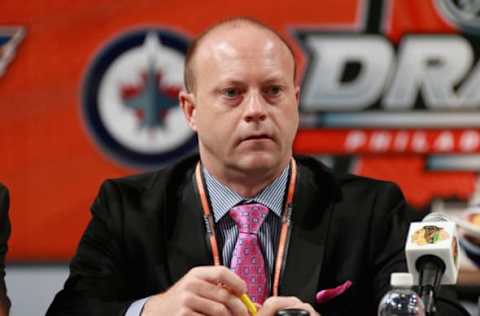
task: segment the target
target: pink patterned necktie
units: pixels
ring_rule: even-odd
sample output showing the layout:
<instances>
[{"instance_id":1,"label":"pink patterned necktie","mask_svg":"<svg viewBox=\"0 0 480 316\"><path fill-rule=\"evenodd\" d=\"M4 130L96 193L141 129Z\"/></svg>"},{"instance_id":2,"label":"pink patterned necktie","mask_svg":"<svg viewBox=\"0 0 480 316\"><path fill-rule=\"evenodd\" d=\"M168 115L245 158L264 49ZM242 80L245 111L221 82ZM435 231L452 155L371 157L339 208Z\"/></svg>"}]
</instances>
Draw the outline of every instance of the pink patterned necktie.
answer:
<instances>
[{"instance_id":1,"label":"pink patterned necktie","mask_svg":"<svg viewBox=\"0 0 480 316\"><path fill-rule=\"evenodd\" d=\"M234 220L238 227L239 233L238 238L233 253L231 261L231 270L241 277L247 284L248 294L255 303L263 304L267 296L267 282L264 258L260 246L257 234L259 229L268 213L269 209L261 204L243 204L232 208L229 212L230 216Z\"/></svg>"}]
</instances>

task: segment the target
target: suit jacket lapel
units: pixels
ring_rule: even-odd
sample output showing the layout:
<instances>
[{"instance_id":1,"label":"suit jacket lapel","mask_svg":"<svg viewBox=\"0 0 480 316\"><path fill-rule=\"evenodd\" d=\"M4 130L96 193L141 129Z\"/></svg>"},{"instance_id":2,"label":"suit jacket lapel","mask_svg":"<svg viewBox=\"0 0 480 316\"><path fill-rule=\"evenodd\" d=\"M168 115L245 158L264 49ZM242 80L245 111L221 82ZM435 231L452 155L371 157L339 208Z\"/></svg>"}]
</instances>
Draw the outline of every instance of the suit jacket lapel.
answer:
<instances>
[{"instance_id":1,"label":"suit jacket lapel","mask_svg":"<svg viewBox=\"0 0 480 316\"><path fill-rule=\"evenodd\" d=\"M212 264L213 262L209 246L206 241L206 229L199 197L197 193L192 172L187 172L188 179L186 179L183 186L179 186L177 190L180 194L172 194L167 203L167 210L169 218L168 224L173 226L172 233L168 239L167 244L167 258L170 274L170 281L174 283L187 273L193 267Z\"/></svg>"},{"instance_id":2,"label":"suit jacket lapel","mask_svg":"<svg viewBox=\"0 0 480 316\"><path fill-rule=\"evenodd\" d=\"M305 302L313 303L318 286L318 282L324 256L327 235L330 223L332 209L331 204L333 184L329 174L319 167L318 162L310 162L312 168L306 168L301 165L302 159L296 159L299 163L297 183L295 192L292 219L292 229L284 271L279 291L280 295L295 295Z\"/></svg>"}]
</instances>

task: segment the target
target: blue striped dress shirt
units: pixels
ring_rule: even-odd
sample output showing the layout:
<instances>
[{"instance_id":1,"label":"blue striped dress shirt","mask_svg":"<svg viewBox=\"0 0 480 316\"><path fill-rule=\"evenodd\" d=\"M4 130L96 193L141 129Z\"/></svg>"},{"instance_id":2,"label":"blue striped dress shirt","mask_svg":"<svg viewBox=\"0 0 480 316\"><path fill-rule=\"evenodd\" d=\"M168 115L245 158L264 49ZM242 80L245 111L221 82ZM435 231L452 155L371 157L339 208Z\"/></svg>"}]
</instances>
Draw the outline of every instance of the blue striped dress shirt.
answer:
<instances>
[{"instance_id":1,"label":"blue striped dress shirt","mask_svg":"<svg viewBox=\"0 0 480 316\"><path fill-rule=\"evenodd\" d=\"M270 211L267 215L258 233L260 246L264 256L268 270L267 277L269 290L271 290L272 277L274 267L275 255L277 250L279 234L283 209L284 198L289 172L289 164L274 181L255 196L246 198L233 191L215 178L203 167L203 171L216 227L216 235L219 248L221 252L223 264L229 267L231 259L238 235L238 227L228 214L229 210L236 205L251 202L260 203L268 207Z\"/></svg>"}]
</instances>

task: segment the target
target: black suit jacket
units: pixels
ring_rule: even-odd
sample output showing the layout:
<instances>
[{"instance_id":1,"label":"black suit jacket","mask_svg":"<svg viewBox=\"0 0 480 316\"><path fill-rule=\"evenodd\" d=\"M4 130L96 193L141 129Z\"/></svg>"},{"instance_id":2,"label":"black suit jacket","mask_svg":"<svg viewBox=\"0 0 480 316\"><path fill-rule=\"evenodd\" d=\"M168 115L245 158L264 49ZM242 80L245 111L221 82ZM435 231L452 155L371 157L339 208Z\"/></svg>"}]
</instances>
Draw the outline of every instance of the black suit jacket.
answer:
<instances>
[{"instance_id":1,"label":"black suit jacket","mask_svg":"<svg viewBox=\"0 0 480 316\"><path fill-rule=\"evenodd\" d=\"M198 157L191 157L173 166L156 172L104 182L92 209L92 218L81 240L76 254L71 263L69 277L62 291L58 293L46 315L122 315L133 301L166 290L195 266L212 264L212 258L205 237L206 232L199 200L194 183L193 173ZM395 184L349 175L337 175L312 158L298 157L298 180L294 198L293 225L286 264L279 289L281 295L293 295L311 304L324 315L375 315L378 302L389 287L390 272L405 271L404 244L407 230L406 203L400 190ZM321 306L314 303L315 293L322 289L335 287L349 279L354 283L346 293Z\"/></svg>"},{"instance_id":2,"label":"black suit jacket","mask_svg":"<svg viewBox=\"0 0 480 316\"><path fill-rule=\"evenodd\" d=\"M10 235L10 223L8 214L9 206L9 194L7 188L0 183L0 303L1 307L6 311L8 311L10 307L10 302L7 296L6 288L5 283L5 259L8 247L7 243Z\"/></svg>"}]
</instances>

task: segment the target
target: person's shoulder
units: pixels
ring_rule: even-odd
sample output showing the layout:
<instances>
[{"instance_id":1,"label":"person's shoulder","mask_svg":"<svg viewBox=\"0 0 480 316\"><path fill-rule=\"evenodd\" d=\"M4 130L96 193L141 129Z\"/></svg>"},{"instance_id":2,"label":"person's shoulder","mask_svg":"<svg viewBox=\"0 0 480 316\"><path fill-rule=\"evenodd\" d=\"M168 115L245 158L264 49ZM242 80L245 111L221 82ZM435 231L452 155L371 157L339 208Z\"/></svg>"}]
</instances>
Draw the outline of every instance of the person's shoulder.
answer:
<instances>
[{"instance_id":1,"label":"person's shoulder","mask_svg":"<svg viewBox=\"0 0 480 316\"><path fill-rule=\"evenodd\" d=\"M102 188L113 186L123 191L137 191L139 192L152 189L156 190L165 188L168 184L176 183L180 180L191 174L197 160L196 156L190 156L169 165L161 167L161 168L154 171L149 171L123 177L115 178L111 178L104 181Z\"/></svg>"},{"instance_id":2,"label":"person's shoulder","mask_svg":"<svg viewBox=\"0 0 480 316\"><path fill-rule=\"evenodd\" d=\"M330 167L316 157L308 156L296 156L296 159L300 166L305 168L314 174L316 179L320 179L320 181L325 182L325 181L343 191L351 189L360 190L365 190L369 191L379 189L391 189L398 190L398 185L391 181L379 179L353 174L352 173L335 171Z\"/></svg>"},{"instance_id":3,"label":"person's shoulder","mask_svg":"<svg viewBox=\"0 0 480 316\"><path fill-rule=\"evenodd\" d=\"M300 167L307 179L307 185L305 186L319 196L327 197L331 202L339 206L337 209L337 214L343 214L346 216L351 216L356 213L362 216L367 216L368 209L382 216L398 209L395 205L405 205L405 198L399 186L394 182L362 176L344 172L336 172L317 159L312 157L303 157L297 160ZM344 209L344 213L338 211Z\"/></svg>"}]
</instances>

